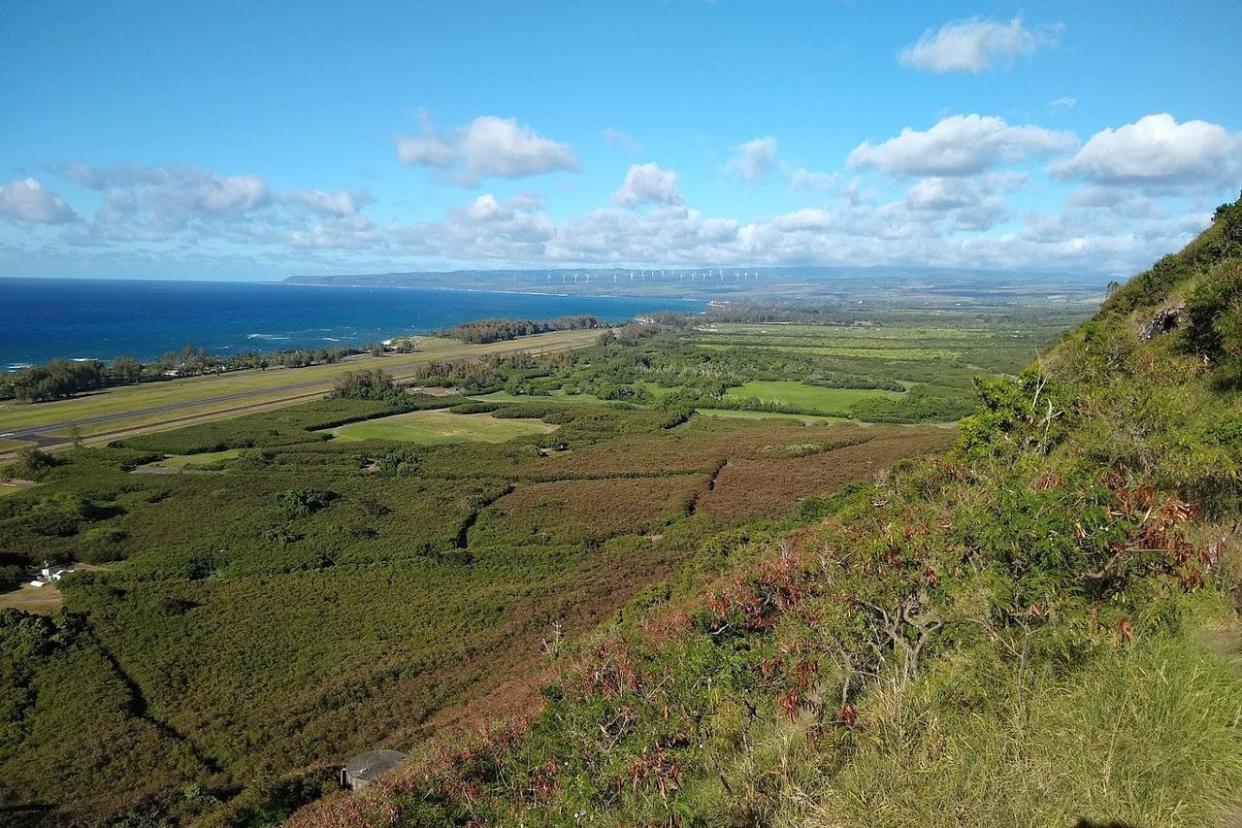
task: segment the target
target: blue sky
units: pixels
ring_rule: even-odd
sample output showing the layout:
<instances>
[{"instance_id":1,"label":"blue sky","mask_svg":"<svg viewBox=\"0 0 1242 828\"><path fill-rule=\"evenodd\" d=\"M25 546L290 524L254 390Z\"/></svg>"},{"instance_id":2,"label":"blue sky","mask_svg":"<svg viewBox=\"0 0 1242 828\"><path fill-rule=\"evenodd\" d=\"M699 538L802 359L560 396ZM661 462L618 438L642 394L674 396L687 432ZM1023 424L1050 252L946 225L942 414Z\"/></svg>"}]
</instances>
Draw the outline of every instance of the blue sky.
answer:
<instances>
[{"instance_id":1,"label":"blue sky","mask_svg":"<svg viewBox=\"0 0 1242 828\"><path fill-rule=\"evenodd\" d=\"M461 266L903 264L1128 273L1181 244L1242 186L1242 107L1235 50L1242 37L1242 7L1235 2L1009 3L750 2L496 3L77 3L17 1L0 5L0 113L0 275L272 279L295 273L360 272Z\"/></svg>"}]
</instances>

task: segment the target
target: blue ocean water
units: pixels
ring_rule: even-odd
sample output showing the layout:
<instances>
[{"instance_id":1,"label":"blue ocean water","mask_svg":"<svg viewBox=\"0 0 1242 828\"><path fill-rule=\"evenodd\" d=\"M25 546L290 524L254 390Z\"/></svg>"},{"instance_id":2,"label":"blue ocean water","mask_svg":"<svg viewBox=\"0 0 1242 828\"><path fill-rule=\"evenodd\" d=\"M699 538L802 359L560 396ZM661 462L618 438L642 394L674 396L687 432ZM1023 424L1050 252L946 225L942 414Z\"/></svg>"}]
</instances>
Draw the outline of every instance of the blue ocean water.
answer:
<instances>
[{"instance_id":1,"label":"blue ocean water","mask_svg":"<svg viewBox=\"0 0 1242 828\"><path fill-rule=\"evenodd\" d=\"M591 297L425 289L308 286L280 284L119 280L89 280L0 278L0 370L62 357L110 359L122 354L148 360L189 343L222 354L304 347L356 346L403 334L433 331L465 321L491 317L546 319L569 314L592 314L609 321L624 321L638 314L667 310L694 312L704 309L703 301L625 297Z\"/></svg>"}]
</instances>

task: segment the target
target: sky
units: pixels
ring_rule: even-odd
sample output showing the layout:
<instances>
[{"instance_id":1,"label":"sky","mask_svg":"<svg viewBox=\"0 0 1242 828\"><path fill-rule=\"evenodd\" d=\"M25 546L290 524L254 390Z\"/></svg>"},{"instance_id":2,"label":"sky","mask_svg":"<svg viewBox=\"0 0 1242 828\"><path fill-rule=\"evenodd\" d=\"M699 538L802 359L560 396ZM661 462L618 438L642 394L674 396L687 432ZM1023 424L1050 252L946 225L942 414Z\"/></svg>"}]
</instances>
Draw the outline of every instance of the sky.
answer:
<instances>
[{"instance_id":1,"label":"sky","mask_svg":"<svg viewBox=\"0 0 1242 828\"><path fill-rule=\"evenodd\" d=\"M1242 188L1242 106L1236 50L1242 39L1242 5L1232 0L1014 3L640 0L597 2L100 2L0 0L0 276L270 280L292 275L453 269L458 267L888 265L1130 274L1182 245Z\"/></svg>"}]
</instances>

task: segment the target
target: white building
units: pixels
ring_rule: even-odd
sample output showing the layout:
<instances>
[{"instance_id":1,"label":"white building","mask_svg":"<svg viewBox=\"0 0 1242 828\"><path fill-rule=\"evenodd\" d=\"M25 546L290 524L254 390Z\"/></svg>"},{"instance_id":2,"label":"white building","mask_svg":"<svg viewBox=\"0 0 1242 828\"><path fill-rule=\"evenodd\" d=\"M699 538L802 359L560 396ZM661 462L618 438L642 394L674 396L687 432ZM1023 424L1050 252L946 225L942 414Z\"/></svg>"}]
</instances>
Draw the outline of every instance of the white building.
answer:
<instances>
[{"instance_id":1,"label":"white building","mask_svg":"<svg viewBox=\"0 0 1242 828\"><path fill-rule=\"evenodd\" d=\"M61 580L63 576L75 570L60 566L45 565L41 570L39 576L30 582L31 587L40 587L48 583L52 583Z\"/></svg>"}]
</instances>

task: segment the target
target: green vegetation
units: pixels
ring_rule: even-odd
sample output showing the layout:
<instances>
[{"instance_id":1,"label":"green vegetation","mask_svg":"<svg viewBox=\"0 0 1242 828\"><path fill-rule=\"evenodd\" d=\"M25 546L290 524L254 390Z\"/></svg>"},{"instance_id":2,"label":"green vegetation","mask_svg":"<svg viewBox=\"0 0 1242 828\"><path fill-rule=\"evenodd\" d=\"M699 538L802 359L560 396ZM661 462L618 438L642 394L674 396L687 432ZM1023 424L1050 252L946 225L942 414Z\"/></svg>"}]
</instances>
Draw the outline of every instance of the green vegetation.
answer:
<instances>
[{"instance_id":1,"label":"green vegetation","mask_svg":"<svg viewBox=\"0 0 1242 828\"><path fill-rule=\"evenodd\" d=\"M443 333L446 337L471 343L482 344L515 339L520 337L557 331L574 330L594 330L606 327L606 323L593 316L583 315L562 317L547 321L496 319L481 320L459 324Z\"/></svg>"},{"instance_id":2,"label":"green vegetation","mask_svg":"<svg viewBox=\"0 0 1242 828\"><path fill-rule=\"evenodd\" d=\"M243 370L115 387L74 398L37 403L0 402L0 433L33 428L50 428L68 443L69 423L87 421L80 430L87 439L102 433L112 434L121 429L138 429L166 424L171 418L233 416L246 407L288 405L317 397L330 391L336 379L348 371L378 368L392 375L399 382L425 377L428 364L440 361L479 360L493 356L549 352L589 345L598 335L593 331L563 331L486 345L473 345L436 337L420 337L418 352L361 355L331 363L317 364L296 369Z\"/></svg>"},{"instance_id":3,"label":"green vegetation","mask_svg":"<svg viewBox=\"0 0 1242 828\"><path fill-rule=\"evenodd\" d=\"M514 419L499 420L483 414L466 414L437 411L426 411L393 416L332 428L332 434L338 437L356 440L387 440L425 444L434 444L463 441L502 442L520 436L549 433L555 426L537 421Z\"/></svg>"},{"instance_id":4,"label":"green vegetation","mask_svg":"<svg viewBox=\"0 0 1242 828\"><path fill-rule=\"evenodd\" d=\"M753 381L727 389L722 401L739 405L751 410L789 411L836 416L847 416L856 403L874 398L895 398L899 396L895 392L879 390L825 387L792 381Z\"/></svg>"},{"instance_id":5,"label":"green vegetation","mask_svg":"<svg viewBox=\"0 0 1242 828\"><path fill-rule=\"evenodd\" d=\"M979 381L980 409L961 423L959 445L940 458L905 463L825 497L809 498L788 526L747 526L704 541L668 587L643 593L594 636L557 651L542 710L464 740L459 734L425 747L373 797L335 795L294 817L293 826L384 824L566 824L587 813L593 824L903 826L1232 825L1242 784L1242 627L1236 615L1240 571L1236 530L1242 503L1241 401L1235 380L1242 356L1227 346L1237 311L1227 239L1242 238L1241 201L1180 255L1162 261L1160 279L1142 277L1115 292L1100 315L1077 328L1020 375ZM1191 312L1167 324L1165 312L1185 300ZM791 442L779 453L795 464L804 449Z\"/></svg>"},{"instance_id":6,"label":"green vegetation","mask_svg":"<svg viewBox=\"0 0 1242 828\"><path fill-rule=\"evenodd\" d=\"M336 764L364 748L421 741L466 702L489 716L528 702L540 667L538 655L555 628L569 640L584 634L641 589L673 575L705 539L746 517L777 518L795 508L798 499L864 477L892 459L938 449L950 438L946 431L691 418L685 412L599 404L462 404L462 397L404 394L377 399L341 397L124 440L112 447L63 451L36 488L6 496L0 509L0 534L18 575L41 561L122 562L106 571L79 571L61 583L66 601L53 620L64 648L39 651L6 679L14 693L12 742L0 748L0 771L22 765L0 784L5 801L52 805L50 810L17 811L16 824L94 824L102 815L240 825L261 823L331 789ZM468 441L431 445L382 439L436 422L468 423L471 437L506 435L505 442ZM822 460L837 449L858 449L874 440L887 446L873 458L785 467L787 459ZM86 670L87 697L66 701L74 671ZM322 429L373 427L364 439L336 440ZM86 716L91 702L117 714ZM14 593L11 604L39 610L26 599ZM476 405L492 413L449 413Z\"/></svg>"},{"instance_id":7,"label":"green vegetation","mask_svg":"<svg viewBox=\"0 0 1242 828\"><path fill-rule=\"evenodd\" d=\"M926 826L1063 824L1224 825L1242 781L1236 538L1242 476L1236 262L1227 259L1242 213L1232 209L1161 273L1117 290L1104 309L1023 368L1068 320L1017 309L869 309L865 326L792 308L731 308L697 327L682 318L624 327L573 353L449 358L409 367L416 394L376 373L350 376L327 399L122 440L109 446L21 456L39 485L0 498L0 550L16 573L42 559L115 564L64 578L64 606L46 618L0 610L1 825L265 826L288 818L296 826L525 824ZM334 792L335 768L351 754L385 746L412 752L412 761L363 797ZM533 426L502 441L420 442L436 422L462 422L477 434ZM959 428L829 421L825 409L862 421L960 422Z\"/></svg>"}]
</instances>

